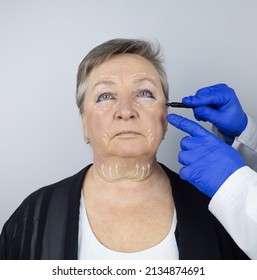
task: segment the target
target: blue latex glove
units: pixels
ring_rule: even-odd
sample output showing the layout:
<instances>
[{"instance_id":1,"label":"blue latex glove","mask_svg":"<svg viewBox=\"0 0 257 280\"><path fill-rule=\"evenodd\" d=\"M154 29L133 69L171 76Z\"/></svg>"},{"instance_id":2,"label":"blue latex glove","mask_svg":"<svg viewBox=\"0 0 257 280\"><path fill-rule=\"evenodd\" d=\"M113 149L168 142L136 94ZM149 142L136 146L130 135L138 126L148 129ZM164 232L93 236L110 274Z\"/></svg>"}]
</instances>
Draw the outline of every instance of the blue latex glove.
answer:
<instances>
[{"instance_id":1,"label":"blue latex glove","mask_svg":"<svg viewBox=\"0 0 257 280\"><path fill-rule=\"evenodd\" d=\"M208 87L198 90L194 96L185 97L181 100L184 104L192 106L197 106L193 109L196 120L208 121L212 123L224 134L231 137L235 137L240 135L247 126L247 117L243 110L237 97L233 89L224 84L219 84L212 86Z\"/></svg>"},{"instance_id":2,"label":"blue latex glove","mask_svg":"<svg viewBox=\"0 0 257 280\"><path fill-rule=\"evenodd\" d=\"M167 117L168 122L179 129L190 134L191 136L187 136L181 139L180 145L182 150L179 152L178 161L185 166L181 168L179 174L182 179L186 180L192 184L207 196L212 197L229 176L241 167L246 166L240 155L233 148L226 144L217 137L198 124L183 117L173 114L169 114Z\"/></svg>"}]
</instances>

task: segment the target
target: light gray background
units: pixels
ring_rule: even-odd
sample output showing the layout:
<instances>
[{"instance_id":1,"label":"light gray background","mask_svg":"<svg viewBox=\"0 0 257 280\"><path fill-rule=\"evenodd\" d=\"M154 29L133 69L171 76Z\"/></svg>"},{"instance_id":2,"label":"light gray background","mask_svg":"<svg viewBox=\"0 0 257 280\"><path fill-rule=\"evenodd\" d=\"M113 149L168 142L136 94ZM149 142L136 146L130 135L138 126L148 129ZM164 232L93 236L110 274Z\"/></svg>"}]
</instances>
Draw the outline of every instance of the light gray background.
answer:
<instances>
[{"instance_id":1,"label":"light gray background","mask_svg":"<svg viewBox=\"0 0 257 280\"><path fill-rule=\"evenodd\" d=\"M78 64L90 49L106 40L117 37L158 39L164 50L170 86L170 99L179 101L183 96L193 94L199 88L220 82L224 82L233 87L246 111L256 117L257 69L257 1L251 0L123 0L40 0L0 0L0 173L0 228L26 196L42 186L56 182L75 173L92 161L90 147L84 143L80 118L75 103L75 83ZM169 126L168 133L159 151L159 160L172 169L178 172L177 154L179 150L179 140L184 134ZM175 111L193 119L192 111L182 109Z\"/></svg>"}]
</instances>

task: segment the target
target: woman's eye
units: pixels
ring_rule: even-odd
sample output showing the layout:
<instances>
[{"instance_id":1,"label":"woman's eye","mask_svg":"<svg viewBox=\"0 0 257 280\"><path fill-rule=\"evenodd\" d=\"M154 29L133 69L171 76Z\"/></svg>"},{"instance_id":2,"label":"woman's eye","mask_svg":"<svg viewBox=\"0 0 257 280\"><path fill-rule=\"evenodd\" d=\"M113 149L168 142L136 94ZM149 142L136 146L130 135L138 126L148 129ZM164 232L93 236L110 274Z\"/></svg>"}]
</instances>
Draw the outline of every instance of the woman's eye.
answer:
<instances>
[{"instance_id":1,"label":"woman's eye","mask_svg":"<svg viewBox=\"0 0 257 280\"><path fill-rule=\"evenodd\" d=\"M152 93L148 90L141 90L138 95L140 97L147 98L151 98L155 99L155 98Z\"/></svg>"},{"instance_id":2,"label":"woman's eye","mask_svg":"<svg viewBox=\"0 0 257 280\"><path fill-rule=\"evenodd\" d=\"M97 102L107 101L115 98L109 93L104 93L102 94L98 97L96 102L99 103Z\"/></svg>"}]
</instances>

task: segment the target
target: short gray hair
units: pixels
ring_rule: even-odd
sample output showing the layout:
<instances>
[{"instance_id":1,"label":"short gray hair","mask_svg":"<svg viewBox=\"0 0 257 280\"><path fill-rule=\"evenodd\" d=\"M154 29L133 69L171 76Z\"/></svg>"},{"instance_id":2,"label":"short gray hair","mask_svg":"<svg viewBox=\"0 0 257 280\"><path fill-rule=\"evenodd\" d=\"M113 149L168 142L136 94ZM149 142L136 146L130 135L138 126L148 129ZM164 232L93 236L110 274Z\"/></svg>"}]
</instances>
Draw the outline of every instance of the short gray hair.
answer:
<instances>
[{"instance_id":1,"label":"short gray hair","mask_svg":"<svg viewBox=\"0 0 257 280\"><path fill-rule=\"evenodd\" d=\"M136 39L125 39L120 38L107 41L97 46L90 51L85 57L80 64L78 68L77 78L76 95L76 102L81 115L83 112L84 97L86 92L87 86L87 80L89 75L94 68L99 65L106 61L115 55L128 54L133 54L138 55L144 58L150 62L158 72L162 87L166 100L168 100L169 90L168 86L167 75L163 65L163 60L161 54L161 50L160 46L158 42L154 43L149 41Z\"/></svg>"}]
</instances>

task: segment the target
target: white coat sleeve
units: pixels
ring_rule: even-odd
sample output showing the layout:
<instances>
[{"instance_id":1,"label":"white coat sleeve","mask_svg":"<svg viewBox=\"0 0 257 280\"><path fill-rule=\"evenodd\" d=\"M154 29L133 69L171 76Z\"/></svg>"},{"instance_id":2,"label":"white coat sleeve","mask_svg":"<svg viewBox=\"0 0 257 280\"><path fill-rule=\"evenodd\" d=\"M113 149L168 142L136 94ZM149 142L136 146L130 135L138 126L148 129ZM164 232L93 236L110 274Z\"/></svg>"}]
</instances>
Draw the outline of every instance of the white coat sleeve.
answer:
<instances>
[{"instance_id":1,"label":"white coat sleeve","mask_svg":"<svg viewBox=\"0 0 257 280\"><path fill-rule=\"evenodd\" d=\"M239 169L230 176L223 184L210 201L209 209L222 224L240 248L252 259L257 259L257 173L250 168L246 166Z\"/></svg>"},{"instance_id":2,"label":"white coat sleeve","mask_svg":"<svg viewBox=\"0 0 257 280\"><path fill-rule=\"evenodd\" d=\"M235 139L232 145L232 147L236 149L240 154L243 158L247 165L253 169L253 170L257 171L257 120L255 120L250 116L248 114L248 123L246 128L240 136Z\"/></svg>"},{"instance_id":3,"label":"white coat sleeve","mask_svg":"<svg viewBox=\"0 0 257 280\"><path fill-rule=\"evenodd\" d=\"M248 115L248 123L246 129L240 136L235 139L232 145L241 155L248 166L242 167L231 175L224 183L213 197L209 205L209 209L222 224L238 245L251 259L257 259L257 173L254 171L257 171L257 122L252 117ZM219 134L218 136L222 138Z\"/></svg>"}]
</instances>

